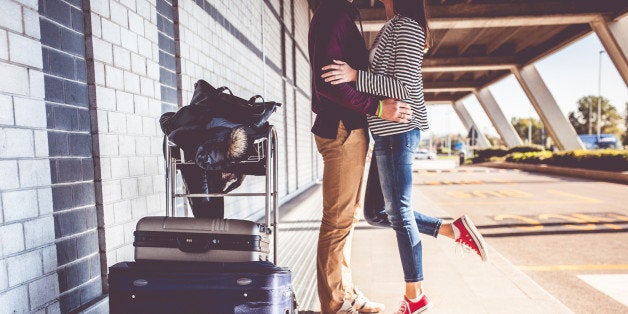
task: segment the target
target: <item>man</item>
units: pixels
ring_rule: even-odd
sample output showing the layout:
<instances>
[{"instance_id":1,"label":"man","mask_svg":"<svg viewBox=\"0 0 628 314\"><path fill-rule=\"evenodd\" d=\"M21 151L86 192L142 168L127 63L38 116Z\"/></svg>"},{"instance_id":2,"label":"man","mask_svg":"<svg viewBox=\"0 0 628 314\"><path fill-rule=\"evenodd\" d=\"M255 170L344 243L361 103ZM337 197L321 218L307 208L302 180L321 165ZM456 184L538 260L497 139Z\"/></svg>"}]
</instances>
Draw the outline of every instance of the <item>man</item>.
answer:
<instances>
[{"instance_id":1,"label":"man","mask_svg":"<svg viewBox=\"0 0 628 314\"><path fill-rule=\"evenodd\" d=\"M323 189L323 215L319 237L317 255L317 273L318 291L322 313L336 313L342 308L348 312L372 313L382 311L384 305L370 301L355 288L352 282L350 264L351 242L354 226L360 206L360 191L368 144L368 139L366 115L375 115L387 120L406 123L412 114L410 105L393 99L387 99L357 92L354 84L345 83L334 85L327 83L321 78L322 68L336 60L343 60L355 69L366 69L368 65L368 52L360 33L355 24L359 12L349 0L322 0L311 21L309 32L309 52L312 71L312 110L317 114L312 131L315 136L317 147L324 160ZM351 304L351 308L347 309L342 304Z\"/></svg>"}]
</instances>

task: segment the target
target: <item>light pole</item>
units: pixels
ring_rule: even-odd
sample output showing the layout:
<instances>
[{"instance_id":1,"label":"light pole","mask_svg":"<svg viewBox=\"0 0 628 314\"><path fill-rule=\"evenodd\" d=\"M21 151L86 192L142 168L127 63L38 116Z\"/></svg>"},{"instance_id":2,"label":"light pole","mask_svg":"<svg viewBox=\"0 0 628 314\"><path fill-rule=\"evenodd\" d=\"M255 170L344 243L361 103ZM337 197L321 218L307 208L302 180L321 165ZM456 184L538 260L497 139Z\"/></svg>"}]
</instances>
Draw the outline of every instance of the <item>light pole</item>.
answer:
<instances>
[{"instance_id":1,"label":"light pole","mask_svg":"<svg viewBox=\"0 0 628 314\"><path fill-rule=\"evenodd\" d=\"M605 51L600 49L599 54L599 68L598 85L598 89L597 110L597 137L598 145L599 145L601 129L601 78L602 66L601 68L602 62L602 55Z\"/></svg>"}]
</instances>

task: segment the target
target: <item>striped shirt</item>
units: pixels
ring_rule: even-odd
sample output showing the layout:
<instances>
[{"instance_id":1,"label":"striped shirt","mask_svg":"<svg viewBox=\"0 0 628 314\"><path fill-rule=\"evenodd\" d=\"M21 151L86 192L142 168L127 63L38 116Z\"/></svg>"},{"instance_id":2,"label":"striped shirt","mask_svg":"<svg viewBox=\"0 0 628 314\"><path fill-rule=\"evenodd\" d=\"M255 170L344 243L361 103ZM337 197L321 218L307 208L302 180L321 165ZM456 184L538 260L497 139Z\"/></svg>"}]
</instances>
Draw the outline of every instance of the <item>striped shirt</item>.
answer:
<instances>
[{"instance_id":1,"label":"striped shirt","mask_svg":"<svg viewBox=\"0 0 628 314\"><path fill-rule=\"evenodd\" d=\"M398 99L411 105L413 113L412 121L406 124L389 121L372 116L368 117L369 127L372 133L382 136L404 133L417 128L424 131L429 128L426 108L424 100L422 76L421 68L425 43L425 32L416 21L396 14L387 26L380 30L375 40L376 45L370 49L376 49L368 71L358 71L356 86L359 91L376 95Z\"/></svg>"}]
</instances>

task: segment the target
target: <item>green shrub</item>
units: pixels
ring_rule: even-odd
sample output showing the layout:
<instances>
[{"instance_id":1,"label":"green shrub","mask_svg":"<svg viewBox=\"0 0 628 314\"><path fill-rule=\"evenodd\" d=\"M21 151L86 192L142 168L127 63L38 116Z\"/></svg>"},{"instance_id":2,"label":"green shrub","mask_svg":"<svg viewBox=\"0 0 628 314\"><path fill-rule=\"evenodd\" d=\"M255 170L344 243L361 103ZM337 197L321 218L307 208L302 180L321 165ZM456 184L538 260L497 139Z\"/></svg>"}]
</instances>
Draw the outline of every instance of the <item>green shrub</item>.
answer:
<instances>
[{"instance_id":1,"label":"green shrub","mask_svg":"<svg viewBox=\"0 0 628 314\"><path fill-rule=\"evenodd\" d=\"M510 148L507 152L507 154L518 153L537 152L541 152L545 150L543 146L539 145L520 145L522 146L517 146Z\"/></svg>"},{"instance_id":2,"label":"green shrub","mask_svg":"<svg viewBox=\"0 0 628 314\"><path fill-rule=\"evenodd\" d=\"M537 152L527 152L523 153L517 152L510 154L506 156L506 161L513 162L518 162L538 164L542 163L546 160L552 158L552 153L548 151L539 151Z\"/></svg>"},{"instance_id":3,"label":"green shrub","mask_svg":"<svg viewBox=\"0 0 628 314\"><path fill-rule=\"evenodd\" d=\"M504 147L499 147L495 148L491 148L475 150L474 153L473 162L475 163L479 162L483 162L491 160L492 157L502 157L507 155L508 149Z\"/></svg>"},{"instance_id":4,"label":"green shrub","mask_svg":"<svg viewBox=\"0 0 628 314\"><path fill-rule=\"evenodd\" d=\"M580 150L574 151L565 151L553 153L548 151L520 153L513 153L504 158L510 162L518 162L536 164L545 164L564 167L569 167L611 171L628 171L628 150L594 150L592 151Z\"/></svg>"}]
</instances>

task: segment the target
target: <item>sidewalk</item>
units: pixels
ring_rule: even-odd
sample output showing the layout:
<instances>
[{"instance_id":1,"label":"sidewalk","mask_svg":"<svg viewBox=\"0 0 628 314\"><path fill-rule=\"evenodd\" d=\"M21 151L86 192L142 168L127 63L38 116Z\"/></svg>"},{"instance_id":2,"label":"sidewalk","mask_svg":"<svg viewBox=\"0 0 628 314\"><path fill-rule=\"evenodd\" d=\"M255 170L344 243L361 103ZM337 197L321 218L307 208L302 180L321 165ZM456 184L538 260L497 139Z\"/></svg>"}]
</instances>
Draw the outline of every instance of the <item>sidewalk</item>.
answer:
<instances>
[{"instance_id":1,"label":"sidewalk","mask_svg":"<svg viewBox=\"0 0 628 314\"><path fill-rule=\"evenodd\" d=\"M572 312L489 246L489 262L483 264L479 257L469 254L462 256L451 240L424 236L423 252L425 281L424 286L433 303L430 313L569 313ZM316 242L322 207L321 186L317 185L302 195L283 206L280 224L279 255L280 265L292 267L293 279L301 311L308 313L320 311L316 289L315 266ZM403 276L393 230L372 227L361 220L356 227L353 243L352 264L354 283L372 300L384 303L388 309L383 313L392 313L397 307L403 292ZM413 202L417 208L429 208L428 214L447 219L452 218L420 194L420 190L414 189Z\"/></svg>"}]
</instances>

